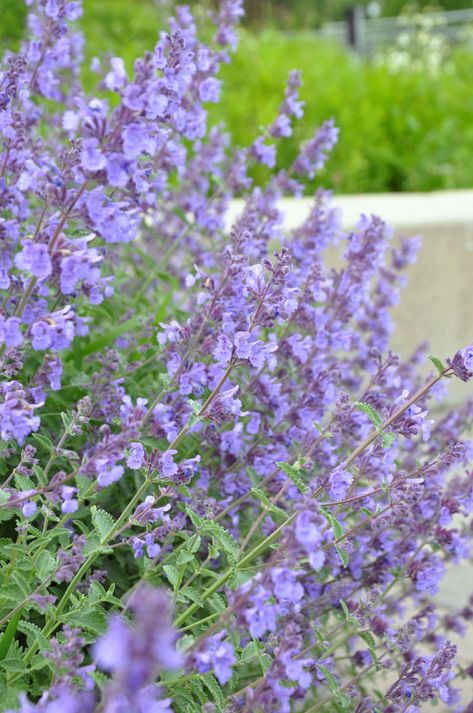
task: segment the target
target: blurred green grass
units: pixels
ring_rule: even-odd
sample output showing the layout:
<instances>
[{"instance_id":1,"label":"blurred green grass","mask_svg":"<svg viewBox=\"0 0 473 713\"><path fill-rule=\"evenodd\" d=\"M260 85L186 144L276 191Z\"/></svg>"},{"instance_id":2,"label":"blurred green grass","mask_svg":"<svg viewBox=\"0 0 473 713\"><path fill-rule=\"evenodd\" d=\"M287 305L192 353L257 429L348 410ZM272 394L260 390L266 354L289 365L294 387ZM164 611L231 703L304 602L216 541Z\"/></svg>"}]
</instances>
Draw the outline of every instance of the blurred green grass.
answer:
<instances>
[{"instance_id":1,"label":"blurred green grass","mask_svg":"<svg viewBox=\"0 0 473 713\"><path fill-rule=\"evenodd\" d=\"M297 125L294 136L279 143L278 166L287 166L294 159L299 142L311 136L315 126L332 116L341 130L340 140L325 171L323 182L339 192L423 191L446 188L464 188L473 186L473 51L460 47L435 75L407 71L391 73L384 67L367 62L337 46L317 41L308 32L286 35L275 29L258 34L242 29L239 49L231 64L222 68L224 86L221 104L209 107L212 120L225 122L237 145L247 145L258 135L259 126L273 120L283 94L285 81L292 67L302 70L304 84L301 97L306 101L305 117ZM155 46L160 29L165 29L166 10L151 0L85 0L82 24L87 39L84 77L89 90L93 90L94 75L87 69L92 57L106 52L124 57L128 68L132 67L134 58ZM19 41L23 7L20 0L0 0L2 7L2 43L14 47ZM264 168L255 177L263 178Z\"/></svg>"}]
</instances>

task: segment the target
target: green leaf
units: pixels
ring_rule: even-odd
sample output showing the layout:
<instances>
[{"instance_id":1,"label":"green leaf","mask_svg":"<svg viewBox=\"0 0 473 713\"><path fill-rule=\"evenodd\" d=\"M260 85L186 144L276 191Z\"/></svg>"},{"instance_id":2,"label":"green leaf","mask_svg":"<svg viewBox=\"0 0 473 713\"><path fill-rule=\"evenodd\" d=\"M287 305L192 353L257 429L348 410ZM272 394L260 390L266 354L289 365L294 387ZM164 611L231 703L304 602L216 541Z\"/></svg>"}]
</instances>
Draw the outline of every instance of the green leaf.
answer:
<instances>
[{"instance_id":1,"label":"green leaf","mask_svg":"<svg viewBox=\"0 0 473 713\"><path fill-rule=\"evenodd\" d=\"M9 650L15 635L22 614L22 610L18 610L12 617L3 635L0 640L0 660L4 660Z\"/></svg>"},{"instance_id":2,"label":"green leaf","mask_svg":"<svg viewBox=\"0 0 473 713\"><path fill-rule=\"evenodd\" d=\"M55 570L56 566L56 559L47 551L42 551L38 556L35 563L36 571L41 581L45 579Z\"/></svg>"},{"instance_id":3,"label":"green leaf","mask_svg":"<svg viewBox=\"0 0 473 713\"><path fill-rule=\"evenodd\" d=\"M198 604L202 607L204 606L204 602L199 592L195 588L187 586L179 592L179 599L189 600L194 602Z\"/></svg>"},{"instance_id":4,"label":"green leaf","mask_svg":"<svg viewBox=\"0 0 473 713\"><path fill-rule=\"evenodd\" d=\"M95 505L91 507L92 522L94 527L100 538L100 542L106 541L107 536L115 525L115 521L111 515L105 511L96 507Z\"/></svg>"},{"instance_id":5,"label":"green leaf","mask_svg":"<svg viewBox=\"0 0 473 713\"><path fill-rule=\"evenodd\" d=\"M394 442L396 438L395 434L391 432L383 432L382 437L382 447L386 449L390 448Z\"/></svg>"},{"instance_id":6,"label":"green leaf","mask_svg":"<svg viewBox=\"0 0 473 713\"><path fill-rule=\"evenodd\" d=\"M349 556L347 550L335 544L335 548L340 559L343 567L345 568L348 566L349 560Z\"/></svg>"},{"instance_id":7,"label":"green leaf","mask_svg":"<svg viewBox=\"0 0 473 713\"><path fill-rule=\"evenodd\" d=\"M355 406L368 416L377 430L382 426L383 420L382 416L378 413L376 409L366 402L356 401Z\"/></svg>"},{"instance_id":8,"label":"green leaf","mask_svg":"<svg viewBox=\"0 0 473 713\"><path fill-rule=\"evenodd\" d=\"M196 513L190 508L186 505L185 510L185 511L194 526L195 527L200 529L201 525L202 525L203 519Z\"/></svg>"},{"instance_id":9,"label":"green leaf","mask_svg":"<svg viewBox=\"0 0 473 713\"><path fill-rule=\"evenodd\" d=\"M344 531L343 527L336 517L328 510L326 508L320 507L320 511L322 515L326 518L332 529L334 534L335 539L338 539L344 536Z\"/></svg>"},{"instance_id":10,"label":"green leaf","mask_svg":"<svg viewBox=\"0 0 473 713\"><path fill-rule=\"evenodd\" d=\"M201 544L201 538L199 535L195 535L189 539L186 546L188 551L192 553L196 553L199 549Z\"/></svg>"},{"instance_id":11,"label":"green leaf","mask_svg":"<svg viewBox=\"0 0 473 713\"><path fill-rule=\"evenodd\" d=\"M279 468L289 477L303 495L307 491L307 487L302 480L300 474L301 472L300 467L283 462L277 462L276 465Z\"/></svg>"},{"instance_id":12,"label":"green leaf","mask_svg":"<svg viewBox=\"0 0 473 713\"><path fill-rule=\"evenodd\" d=\"M268 510L270 512L281 517L287 518L287 513L283 510L272 503L263 490L255 487L251 488L251 492Z\"/></svg>"},{"instance_id":13,"label":"green leaf","mask_svg":"<svg viewBox=\"0 0 473 713\"><path fill-rule=\"evenodd\" d=\"M16 672L20 673L24 671L26 667L24 661L20 658L5 658L1 663L1 668L7 671L12 672Z\"/></svg>"},{"instance_id":14,"label":"green leaf","mask_svg":"<svg viewBox=\"0 0 473 713\"><path fill-rule=\"evenodd\" d=\"M107 627L107 621L105 613L103 609L95 604L96 605L90 606L86 605L76 612L68 612L64 615L63 620L66 623L71 624L90 631L96 635L100 635L104 633Z\"/></svg>"},{"instance_id":15,"label":"green leaf","mask_svg":"<svg viewBox=\"0 0 473 713\"><path fill-rule=\"evenodd\" d=\"M55 447L54 445L49 438L43 435L35 433L33 433L32 436L35 440L47 450L50 454L54 454L55 452Z\"/></svg>"},{"instance_id":16,"label":"green leaf","mask_svg":"<svg viewBox=\"0 0 473 713\"><path fill-rule=\"evenodd\" d=\"M196 558L194 556L184 549L182 549L179 553L176 562L177 565L180 566L186 565L192 562L196 562Z\"/></svg>"},{"instance_id":17,"label":"green leaf","mask_svg":"<svg viewBox=\"0 0 473 713\"><path fill-rule=\"evenodd\" d=\"M374 661L376 661L377 657L376 652L376 641L374 635L369 631L361 631L357 633L365 642L367 644Z\"/></svg>"},{"instance_id":18,"label":"green leaf","mask_svg":"<svg viewBox=\"0 0 473 713\"><path fill-rule=\"evenodd\" d=\"M227 530L223 526L216 522L208 520L204 520L202 524L202 532L205 534L210 534L227 555L230 561L234 563L237 561L239 553L239 546L237 542Z\"/></svg>"},{"instance_id":19,"label":"green leaf","mask_svg":"<svg viewBox=\"0 0 473 713\"><path fill-rule=\"evenodd\" d=\"M31 622L21 620L18 626L18 630L25 634L39 645L40 650L49 650L50 646L48 641L44 635L39 627Z\"/></svg>"},{"instance_id":20,"label":"green leaf","mask_svg":"<svg viewBox=\"0 0 473 713\"><path fill-rule=\"evenodd\" d=\"M200 414L201 409L201 405L197 402L191 399L187 402L191 405L192 413L189 417L187 425L190 428L198 422L204 418Z\"/></svg>"},{"instance_id":21,"label":"green leaf","mask_svg":"<svg viewBox=\"0 0 473 713\"><path fill-rule=\"evenodd\" d=\"M443 363L441 359L432 354L428 354L428 355L429 360L434 364L439 373L443 373L446 370L447 366Z\"/></svg>"},{"instance_id":22,"label":"green leaf","mask_svg":"<svg viewBox=\"0 0 473 713\"><path fill-rule=\"evenodd\" d=\"M164 565L163 569L169 582L170 582L175 591L178 586L180 578L179 571L172 565Z\"/></svg>"},{"instance_id":23,"label":"green leaf","mask_svg":"<svg viewBox=\"0 0 473 713\"><path fill-rule=\"evenodd\" d=\"M328 668L320 664L316 664L319 669L322 673L326 679L329 686L332 692L336 692L340 690L340 685L335 677Z\"/></svg>"},{"instance_id":24,"label":"green leaf","mask_svg":"<svg viewBox=\"0 0 473 713\"><path fill-rule=\"evenodd\" d=\"M220 684L217 681L213 674L210 673L205 675L201 679L203 684L209 691L212 696L215 703L219 711L223 711L225 707L225 701Z\"/></svg>"},{"instance_id":25,"label":"green leaf","mask_svg":"<svg viewBox=\"0 0 473 713\"><path fill-rule=\"evenodd\" d=\"M259 647L256 641L250 641L241 653L240 658L240 662L244 663L251 660L259 655L260 651Z\"/></svg>"}]
</instances>

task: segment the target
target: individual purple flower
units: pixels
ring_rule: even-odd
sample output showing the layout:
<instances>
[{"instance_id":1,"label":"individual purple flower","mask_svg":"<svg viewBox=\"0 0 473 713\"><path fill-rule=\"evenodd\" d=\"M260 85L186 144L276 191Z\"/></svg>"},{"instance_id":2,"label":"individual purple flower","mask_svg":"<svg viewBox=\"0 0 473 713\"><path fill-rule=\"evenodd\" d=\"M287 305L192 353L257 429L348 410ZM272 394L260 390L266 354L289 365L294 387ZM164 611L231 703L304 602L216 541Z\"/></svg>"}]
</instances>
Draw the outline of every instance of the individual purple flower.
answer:
<instances>
[{"instance_id":1,"label":"individual purple flower","mask_svg":"<svg viewBox=\"0 0 473 713\"><path fill-rule=\"evenodd\" d=\"M209 77L199 84L199 97L202 102L210 102L217 103L220 97L221 81L213 77Z\"/></svg>"},{"instance_id":2,"label":"individual purple flower","mask_svg":"<svg viewBox=\"0 0 473 713\"><path fill-rule=\"evenodd\" d=\"M292 134L292 128L290 118L285 114L280 114L277 118L272 125L269 130L271 135L276 138L283 137L290 137Z\"/></svg>"},{"instance_id":3,"label":"individual purple flower","mask_svg":"<svg viewBox=\"0 0 473 713\"><path fill-rule=\"evenodd\" d=\"M226 366L229 362L232 355L233 346L231 341L226 335L222 334L218 336L216 344L214 348L213 353L217 362L223 366Z\"/></svg>"},{"instance_id":4,"label":"individual purple flower","mask_svg":"<svg viewBox=\"0 0 473 713\"><path fill-rule=\"evenodd\" d=\"M166 478L172 478L178 471L178 466L174 462L173 457L177 451L168 449L161 454L159 460L159 464L158 468L160 475Z\"/></svg>"},{"instance_id":5,"label":"individual purple flower","mask_svg":"<svg viewBox=\"0 0 473 713\"><path fill-rule=\"evenodd\" d=\"M81 163L82 167L85 171L94 173L103 169L106 165L106 158L101 149L99 142L94 138L84 139L82 143Z\"/></svg>"},{"instance_id":6,"label":"individual purple flower","mask_svg":"<svg viewBox=\"0 0 473 713\"><path fill-rule=\"evenodd\" d=\"M447 359L447 363L452 369L454 374L463 381L467 381L473 377L473 345L470 345L459 351L455 355L452 360Z\"/></svg>"},{"instance_id":7,"label":"individual purple flower","mask_svg":"<svg viewBox=\"0 0 473 713\"><path fill-rule=\"evenodd\" d=\"M52 265L48 250L48 245L41 243L35 243L30 240L24 240L22 249L15 257L15 264L18 269L29 272L39 279L43 279L49 276L52 271Z\"/></svg>"},{"instance_id":8,"label":"individual purple flower","mask_svg":"<svg viewBox=\"0 0 473 713\"><path fill-rule=\"evenodd\" d=\"M138 523L143 524L155 522L160 519L164 522L168 522L170 518L167 513L171 508L171 504L169 503L162 507L154 507L156 500L154 496L150 495L145 498L144 502L139 504L133 514L132 519Z\"/></svg>"},{"instance_id":9,"label":"individual purple flower","mask_svg":"<svg viewBox=\"0 0 473 713\"><path fill-rule=\"evenodd\" d=\"M147 533L145 536L145 543L147 551L147 554L150 559L154 558L160 553L161 549L160 545L156 543L154 537L153 533Z\"/></svg>"},{"instance_id":10,"label":"individual purple flower","mask_svg":"<svg viewBox=\"0 0 473 713\"><path fill-rule=\"evenodd\" d=\"M126 463L129 468L136 469L140 469L144 463L146 455L144 448L142 444L138 442L132 442L130 445L129 454L126 460Z\"/></svg>"},{"instance_id":11,"label":"individual purple flower","mask_svg":"<svg viewBox=\"0 0 473 713\"><path fill-rule=\"evenodd\" d=\"M23 336L20 329L21 321L16 317L10 317L6 319L0 314L0 343L4 342L7 347L15 347L21 345L23 341Z\"/></svg>"},{"instance_id":12,"label":"individual purple flower","mask_svg":"<svg viewBox=\"0 0 473 713\"><path fill-rule=\"evenodd\" d=\"M130 164L121 153L114 153L107 156L106 170L108 182L113 186L118 187L125 187L130 179Z\"/></svg>"},{"instance_id":13,"label":"individual purple flower","mask_svg":"<svg viewBox=\"0 0 473 713\"><path fill-rule=\"evenodd\" d=\"M236 662L236 658L232 644L230 642L221 640L226 636L226 631L222 631L217 634L206 639L201 648L193 655L196 662L197 670L201 673L213 672L221 686L225 685L232 676L232 667Z\"/></svg>"},{"instance_id":14,"label":"individual purple flower","mask_svg":"<svg viewBox=\"0 0 473 713\"><path fill-rule=\"evenodd\" d=\"M21 446L29 434L38 430L40 423L40 417L33 414L36 408L43 405L45 398L34 394L32 390L27 392L18 381L12 380L10 381L0 382L0 436L5 441L16 440Z\"/></svg>"},{"instance_id":15,"label":"individual purple flower","mask_svg":"<svg viewBox=\"0 0 473 713\"><path fill-rule=\"evenodd\" d=\"M279 655L278 658L284 666L287 678L298 683L301 688L306 689L311 685L312 678L311 673L305 670L305 667L311 666L313 663L312 659L297 657L298 652L297 649L288 649Z\"/></svg>"},{"instance_id":16,"label":"individual purple flower","mask_svg":"<svg viewBox=\"0 0 473 713\"><path fill-rule=\"evenodd\" d=\"M441 561L437 556L426 557L420 561L414 561L409 568L409 575L414 582L418 591L426 591L432 595L437 593L439 584L444 574L444 566Z\"/></svg>"},{"instance_id":17,"label":"individual purple flower","mask_svg":"<svg viewBox=\"0 0 473 713\"><path fill-rule=\"evenodd\" d=\"M151 128L143 124L133 123L125 127L122 132L123 142L123 148L124 154L127 159L135 159L145 152L151 155L155 153L157 145L157 140Z\"/></svg>"},{"instance_id":18,"label":"individual purple flower","mask_svg":"<svg viewBox=\"0 0 473 713\"><path fill-rule=\"evenodd\" d=\"M265 344L260 340L255 340L249 332L240 331L235 334L235 347L236 355L242 359L247 359L252 366L258 369L262 368L266 362L267 363L269 371L273 371L276 365L276 359L273 353L278 349L277 344L269 343Z\"/></svg>"},{"instance_id":19,"label":"individual purple flower","mask_svg":"<svg viewBox=\"0 0 473 713\"><path fill-rule=\"evenodd\" d=\"M342 466L339 466L330 472L328 486L331 498L334 500L342 500L346 495L349 487L353 481L353 475Z\"/></svg>"},{"instance_id":20,"label":"individual purple flower","mask_svg":"<svg viewBox=\"0 0 473 713\"><path fill-rule=\"evenodd\" d=\"M51 390L55 391L59 391L61 388L61 378L63 371L63 365L61 359L57 358L47 358L45 366L45 373L49 383Z\"/></svg>"},{"instance_id":21,"label":"individual purple flower","mask_svg":"<svg viewBox=\"0 0 473 713\"><path fill-rule=\"evenodd\" d=\"M275 596L279 599L286 599L294 603L298 602L304 595L304 590L301 584L296 580L297 574L289 569L284 567L275 567L271 569L271 579L273 583L274 591Z\"/></svg>"},{"instance_id":22,"label":"individual purple flower","mask_svg":"<svg viewBox=\"0 0 473 713\"><path fill-rule=\"evenodd\" d=\"M264 137L258 137L252 144L250 152L252 156L257 162L272 168L275 166L276 160L276 149L274 145L268 145L264 143Z\"/></svg>"},{"instance_id":23,"label":"individual purple flower","mask_svg":"<svg viewBox=\"0 0 473 713\"><path fill-rule=\"evenodd\" d=\"M61 487L61 496L63 501L61 505L61 512L64 514L71 514L77 511L79 504L77 499L75 496L78 491L76 487L65 485Z\"/></svg>"},{"instance_id":24,"label":"individual purple flower","mask_svg":"<svg viewBox=\"0 0 473 713\"><path fill-rule=\"evenodd\" d=\"M95 460L95 468L97 476L97 482L101 487L105 487L115 482L121 478L124 472L124 467L111 460L106 457L100 457Z\"/></svg>"},{"instance_id":25,"label":"individual purple flower","mask_svg":"<svg viewBox=\"0 0 473 713\"><path fill-rule=\"evenodd\" d=\"M37 511L37 503L34 501L28 501L23 504L23 505L21 509L22 513L25 518L28 518L34 515Z\"/></svg>"}]
</instances>

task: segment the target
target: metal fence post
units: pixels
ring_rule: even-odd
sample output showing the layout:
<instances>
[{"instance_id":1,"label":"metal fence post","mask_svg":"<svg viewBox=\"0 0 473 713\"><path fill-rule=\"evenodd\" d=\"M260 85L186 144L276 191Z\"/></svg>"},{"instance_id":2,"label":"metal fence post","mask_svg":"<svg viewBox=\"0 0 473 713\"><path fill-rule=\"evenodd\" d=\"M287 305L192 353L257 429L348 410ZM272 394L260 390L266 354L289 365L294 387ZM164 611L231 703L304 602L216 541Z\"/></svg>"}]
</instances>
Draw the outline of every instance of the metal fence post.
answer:
<instances>
[{"instance_id":1,"label":"metal fence post","mask_svg":"<svg viewBox=\"0 0 473 713\"><path fill-rule=\"evenodd\" d=\"M364 7L360 5L356 5L348 8L346 12L347 30L347 37L348 45L361 54L365 54L366 50L366 32Z\"/></svg>"}]
</instances>

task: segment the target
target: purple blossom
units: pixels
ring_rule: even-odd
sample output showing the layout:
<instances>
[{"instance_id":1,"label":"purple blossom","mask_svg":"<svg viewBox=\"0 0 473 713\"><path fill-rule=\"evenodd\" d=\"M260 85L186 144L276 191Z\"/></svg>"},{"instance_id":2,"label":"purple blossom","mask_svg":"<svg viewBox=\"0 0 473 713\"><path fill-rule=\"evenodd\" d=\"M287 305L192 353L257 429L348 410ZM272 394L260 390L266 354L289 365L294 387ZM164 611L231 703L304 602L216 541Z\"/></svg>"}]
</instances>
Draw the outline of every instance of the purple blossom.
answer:
<instances>
[{"instance_id":1,"label":"purple blossom","mask_svg":"<svg viewBox=\"0 0 473 713\"><path fill-rule=\"evenodd\" d=\"M232 668L236 661L236 657L231 643L227 641L222 641L225 635L224 631L206 639L203 647L195 653L195 658L198 670L202 673L213 672L221 685L225 685L232 675Z\"/></svg>"},{"instance_id":2,"label":"purple blossom","mask_svg":"<svg viewBox=\"0 0 473 713\"><path fill-rule=\"evenodd\" d=\"M115 482L121 478L124 472L124 467L111 460L106 457L101 457L96 459L95 464L95 468L97 476L97 482L101 487L105 487Z\"/></svg>"},{"instance_id":3,"label":"purple blossom","mask_svg":"<svg viewBox=\"0 0 473 713\"><path fill-rule=\"evenodd\" d=\"M78 499L74 496L78 493L78 489L76 487L64 485L61 489L61 496L63 501L61 505L61 512L64 514L71 514L77 511L79 504Z\"/></svg>"},{"instance_id":4,"label":"purple blossom","mask_svg":"<svg viewBox=\"0 0 473 713\"><path fill-rule=\"evenodd\" d=\"M178 471L178 466L174 463L173 457L177 451L175 450L165 450L160 456L158 469L160 474L165 478L172 478Z\"/></svg>"},{"instance_id":5,"label":"purple blossom","mask_svg":"<svg viewBox=\"0 0 473 713\"><path fill-rule=\"evenodd\" d=\"M130 451L126 461L127 467L134 469L140 469L142 466L146 456L143 445L138 442L134 442L130 444Z\"/></svg>"},{"instance_id":6,"label":"purple blossom","mask_svg":"<svg viewBox=\"0 0 473 713\"><path fill-rule=\"evenodd\" d=\"M349 486L353 483L353 475L342 466L339 466L330 472L329 479L329 489L330 495L333 500L342 500L347 494Z\"/></svg>"},{"instance_id":7,"label":"purple blossom","mask_svg":"<svg viewBox=\"0 0 473 713\"><path fill-rule=\"evenodd\" d=\"M257 162L272 168L275 166L276 160L276 150L274 145L268 145L264 143L264 137L258 137L251 146L251 154Z\"/></svg>"},{"instance_id":8,"label":"purple blossom","mask_svg":"<svg viewBox=\"0 0 473 713\"><path fill-rule=\"evenodd\" d=\"M44 279L50 275L52 271L52 265L47 245L40 243L34 243L30 240L24 240L22 249L15 257L15 264L18 269L29 272L39 279Z\"/></svg>"},{"instance_id":9,"label":"purple blossom","mask_svg":"<svg viewBox=\"0 0 473 713\"><path fill-rule=\"evenodd\" d=\"M84 139L82 145L81 164L85 171L92 172L96 172L105 168L106 162L106 158L101 149L98 141L94 138Z\"/></svg>"},{"instance_id":10,"label":"purple blossom","mask_svg":"<svg viewBox=\"0 0 473 713\"><path fill-rule=\"evenodd\" d=\"M22 513L24 517L28 518L35 514L37 511L37 503L34 501L28 501L26 502L25 502L21 509L22 509Z\"/></svg>"},{"instance_id":11,"label":"purple blossom","mask_svg":"<svg viewBox=\"0 0 473 713\"><path fill-rule=\"evenodd\" d=\"M24 339L20 328L20 320L16 317L10 317L6 319L0 314L0 343L4 342L7 347L15 347L20 345Z\"/></svg>"}]
</instances>

